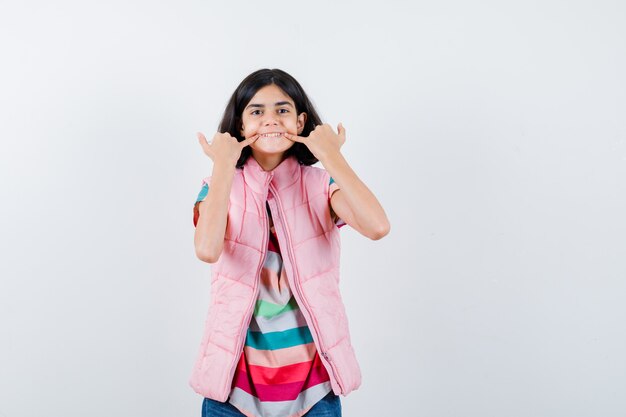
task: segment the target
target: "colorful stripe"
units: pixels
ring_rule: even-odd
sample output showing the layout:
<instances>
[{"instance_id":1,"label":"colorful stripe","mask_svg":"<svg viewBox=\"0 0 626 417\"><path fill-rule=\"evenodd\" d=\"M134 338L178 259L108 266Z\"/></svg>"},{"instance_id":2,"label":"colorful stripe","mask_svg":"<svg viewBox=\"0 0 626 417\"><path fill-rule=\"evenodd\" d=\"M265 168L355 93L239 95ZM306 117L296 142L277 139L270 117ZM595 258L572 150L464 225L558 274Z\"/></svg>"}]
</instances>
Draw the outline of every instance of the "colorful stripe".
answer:
<instances>
[{"instance_id":1,"label":"colorful stripe","mask_svg":"<svg viewBox=\"0 0 626 417\"><path fill-rule=\"evenodd\" d=\"M259 299L256 304L255 309L253 314L256 316L262 316L270 318L277 315L290 310L298 308L295 299L292 298L287 304L283 305L278 305L271 302L266 301Z\"/></svg>"},{"instance_id":2,"label":"colorful stripe","mask_svg":"<svg viewBox=\"0 0 626 417\"><path fill-rule=\"evenodd\" d=\"M244 347L244 352L247 363L251 365L256 365L276 368L303 362L311 362L317 353L315 343L309 343L309 344L271 351L267 350L258 350L248 346Z\"/></svg>"},{"instance_id":3,"label":"colorful stripe","mask_svg":"<svg viewBox=\"0 0 626 417\"><path fill-rule=\"evenodd\" d=\"M332 177L330 179L329 190L329 194L328 192L329 198L329 202L331 197L334 192L340 189L338 185L337 185ZM335 222L336 225L339 229L347 224L341 218L337 217L336 216Z\"/></svg>"},{"instance_id":4,"label":"colorful stripe","mask_svg":"<svg viewBox=\"0 0 626 417\"><path fill-rule=\"evenodd\" d=\"M208 194L208 188L209 190L208 184L205 183L202 188L197 197L196 202L199 202L204 200Z\"/></svg>"},{"instance_id":5,"label":"colorful stripe","mask_svg":"<svg viewBox=\"0 0 626 417\"><path fill-rule=\"evenodd\" d=\"M230 402L234 405L245 415L249 417L257 416L274 417L280 417L284 416L295 417L299 417L309 411L316 402L327 394L326 390L323 384L319 384L311 387L303 391L293 400L289 401L261 402L255 397L250 395L239 387L235 387L231 393Z\"/></svg>"},{"instance_id":6,"label":"colorful stripe","mask_svg":"<svg viewBox=\"0 0 626 417\"><path fill-rule=\"evenodd\" d=\"M247 340L246 345L256 349L269 350L274 350L310 343L314 341L307 325L305 326L278 332L270 332L266 333L248 330L247 335Z\"/></svg>"}]
</instances>

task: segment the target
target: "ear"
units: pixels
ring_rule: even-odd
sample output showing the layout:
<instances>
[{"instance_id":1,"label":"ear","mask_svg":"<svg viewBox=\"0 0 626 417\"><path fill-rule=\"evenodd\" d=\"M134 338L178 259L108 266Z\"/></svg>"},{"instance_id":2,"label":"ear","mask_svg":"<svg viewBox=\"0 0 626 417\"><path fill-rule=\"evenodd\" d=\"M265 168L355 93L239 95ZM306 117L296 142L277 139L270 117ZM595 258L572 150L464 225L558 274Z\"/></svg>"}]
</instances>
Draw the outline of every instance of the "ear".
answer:
<instances>
[{"instance_id":1,"label":"ear","mask_svg":"<svg viewBox=\"0 0 626 417\"><path fill-rule=\"evenodd\" d=\"M307 114L304 112L303 112L298 115L297 127L297 131L298 135L301 134L306 122L307 118Z\"/></svg>"}]
</instances>

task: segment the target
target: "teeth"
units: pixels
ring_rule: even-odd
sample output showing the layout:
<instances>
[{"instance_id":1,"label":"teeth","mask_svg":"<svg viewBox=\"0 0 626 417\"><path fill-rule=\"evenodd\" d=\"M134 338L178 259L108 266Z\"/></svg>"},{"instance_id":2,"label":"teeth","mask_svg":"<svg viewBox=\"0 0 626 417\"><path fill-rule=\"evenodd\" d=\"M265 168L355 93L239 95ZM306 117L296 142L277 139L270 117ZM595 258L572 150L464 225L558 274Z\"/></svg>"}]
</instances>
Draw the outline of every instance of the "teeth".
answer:
<instances>
[{"instance_id":1,"label":"teeth","mask_svg":"<svg viewBox=\"0 0 626 417\"><path fill-rule=\"evenodd\" d=\"M270 133L268 134L263 134L260 136L265 137L278 137L282 135L281 133Z\"/></svg>"}]
</instances>

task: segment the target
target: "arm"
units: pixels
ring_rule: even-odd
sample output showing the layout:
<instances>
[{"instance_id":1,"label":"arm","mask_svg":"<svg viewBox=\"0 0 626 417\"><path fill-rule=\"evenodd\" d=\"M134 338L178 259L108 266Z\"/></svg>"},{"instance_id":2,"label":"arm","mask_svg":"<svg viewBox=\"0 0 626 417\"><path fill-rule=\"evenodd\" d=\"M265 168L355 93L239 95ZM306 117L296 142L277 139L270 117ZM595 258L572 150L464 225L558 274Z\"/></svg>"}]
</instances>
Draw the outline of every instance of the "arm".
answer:
<instances>
[{"instance_id":1,"label":"arm","mask_svg":"<svg viewBox=\"0 0 626 417\"><path fill-rule=\"evenodd\" d=\"M197 136L205 154L213 160L213 169L210 186L205 200L198 204L199 217L194 236L194 244L197 258L209 263L217 262L222 252L227 223L228 204L237 162L241 154L242 149L258 139L258 134L247 138L240 142L227 132L215 134L212 142L208 142L202 133L198 132Z\"/></svg>"},{"instance_id":2,"label":"arm","mask_svg":"<svg viewBox=\"0 0 626 417\"><path fill-rule=\"evenodd\" d=\"M332 194L330 203L333 212L346 223L363 235L373 240L380 239L389 233L390 224L382 207L375 196L359 178L349 165L340 152L330 154L325 158L321 162L340 188Z\"/></svg>"},{"instance_id":3,"label":"arm","mask_svg":"<svg viewBox=\"0 0 626 417\"><path fill-rule=\"evenodd\" d=\"M327 124L319 125L306 137L289 134L285 134L286 138L295 142L304 143L322 164L341 188L333 193L330 204L333 211L346 223L363 235L373 240L377 240L385 236L390 230L389 222L382 207L374 195L358 177L341 154L340 149L346 139L345 127L339 122L338 129L338 134L334 133L331 126Z\"/></svg>"},{"instance_id":4,"label":"arm","mask_svg":"<svg viewBox=\"0 0 626 417\"><path fill-rule=\"evenodd\" d=\"M199 216L194 236L194 241L196 256L203 261L209 263L213 263L218 260L222 252L227 221L228 203L234 175L236 169L234 165L221 163L214 163L211 181L206 199L198 204Z\"/></svg>"}]
</instances>

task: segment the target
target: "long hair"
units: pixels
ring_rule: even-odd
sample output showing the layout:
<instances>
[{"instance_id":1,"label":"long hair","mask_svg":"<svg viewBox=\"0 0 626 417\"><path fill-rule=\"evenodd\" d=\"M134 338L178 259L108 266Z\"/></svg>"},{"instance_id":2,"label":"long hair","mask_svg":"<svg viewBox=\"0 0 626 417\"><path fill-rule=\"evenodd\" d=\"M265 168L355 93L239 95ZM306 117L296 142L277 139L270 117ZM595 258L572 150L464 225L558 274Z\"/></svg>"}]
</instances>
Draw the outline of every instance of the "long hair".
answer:
<instances>
[{"instance_id":1,"label":"long hair","mask_svg":"<svg viewBox=\"0 0 626 417\"><path fill-rule=\"evenodd\" d=\"M307 116L304 127L299 136L308 136L315 126L322 123L313 105L297 80L287 73L279 69L260 69L248 75L238 86L229 100L218 128L221 133L228 133L240 142L245 139L240 132L242 125L242 117L243 111L257 91L266 86L274 84L284 91L294 102L297 114L305 112ZM300 164L307 165L313 165L319 161L303 143L295 142L285 153L285 158L294 155ZM247 146L242 149L236 168L242 168L246 161L252 154L251 148Z\"/></svg>"}]
</instances>

